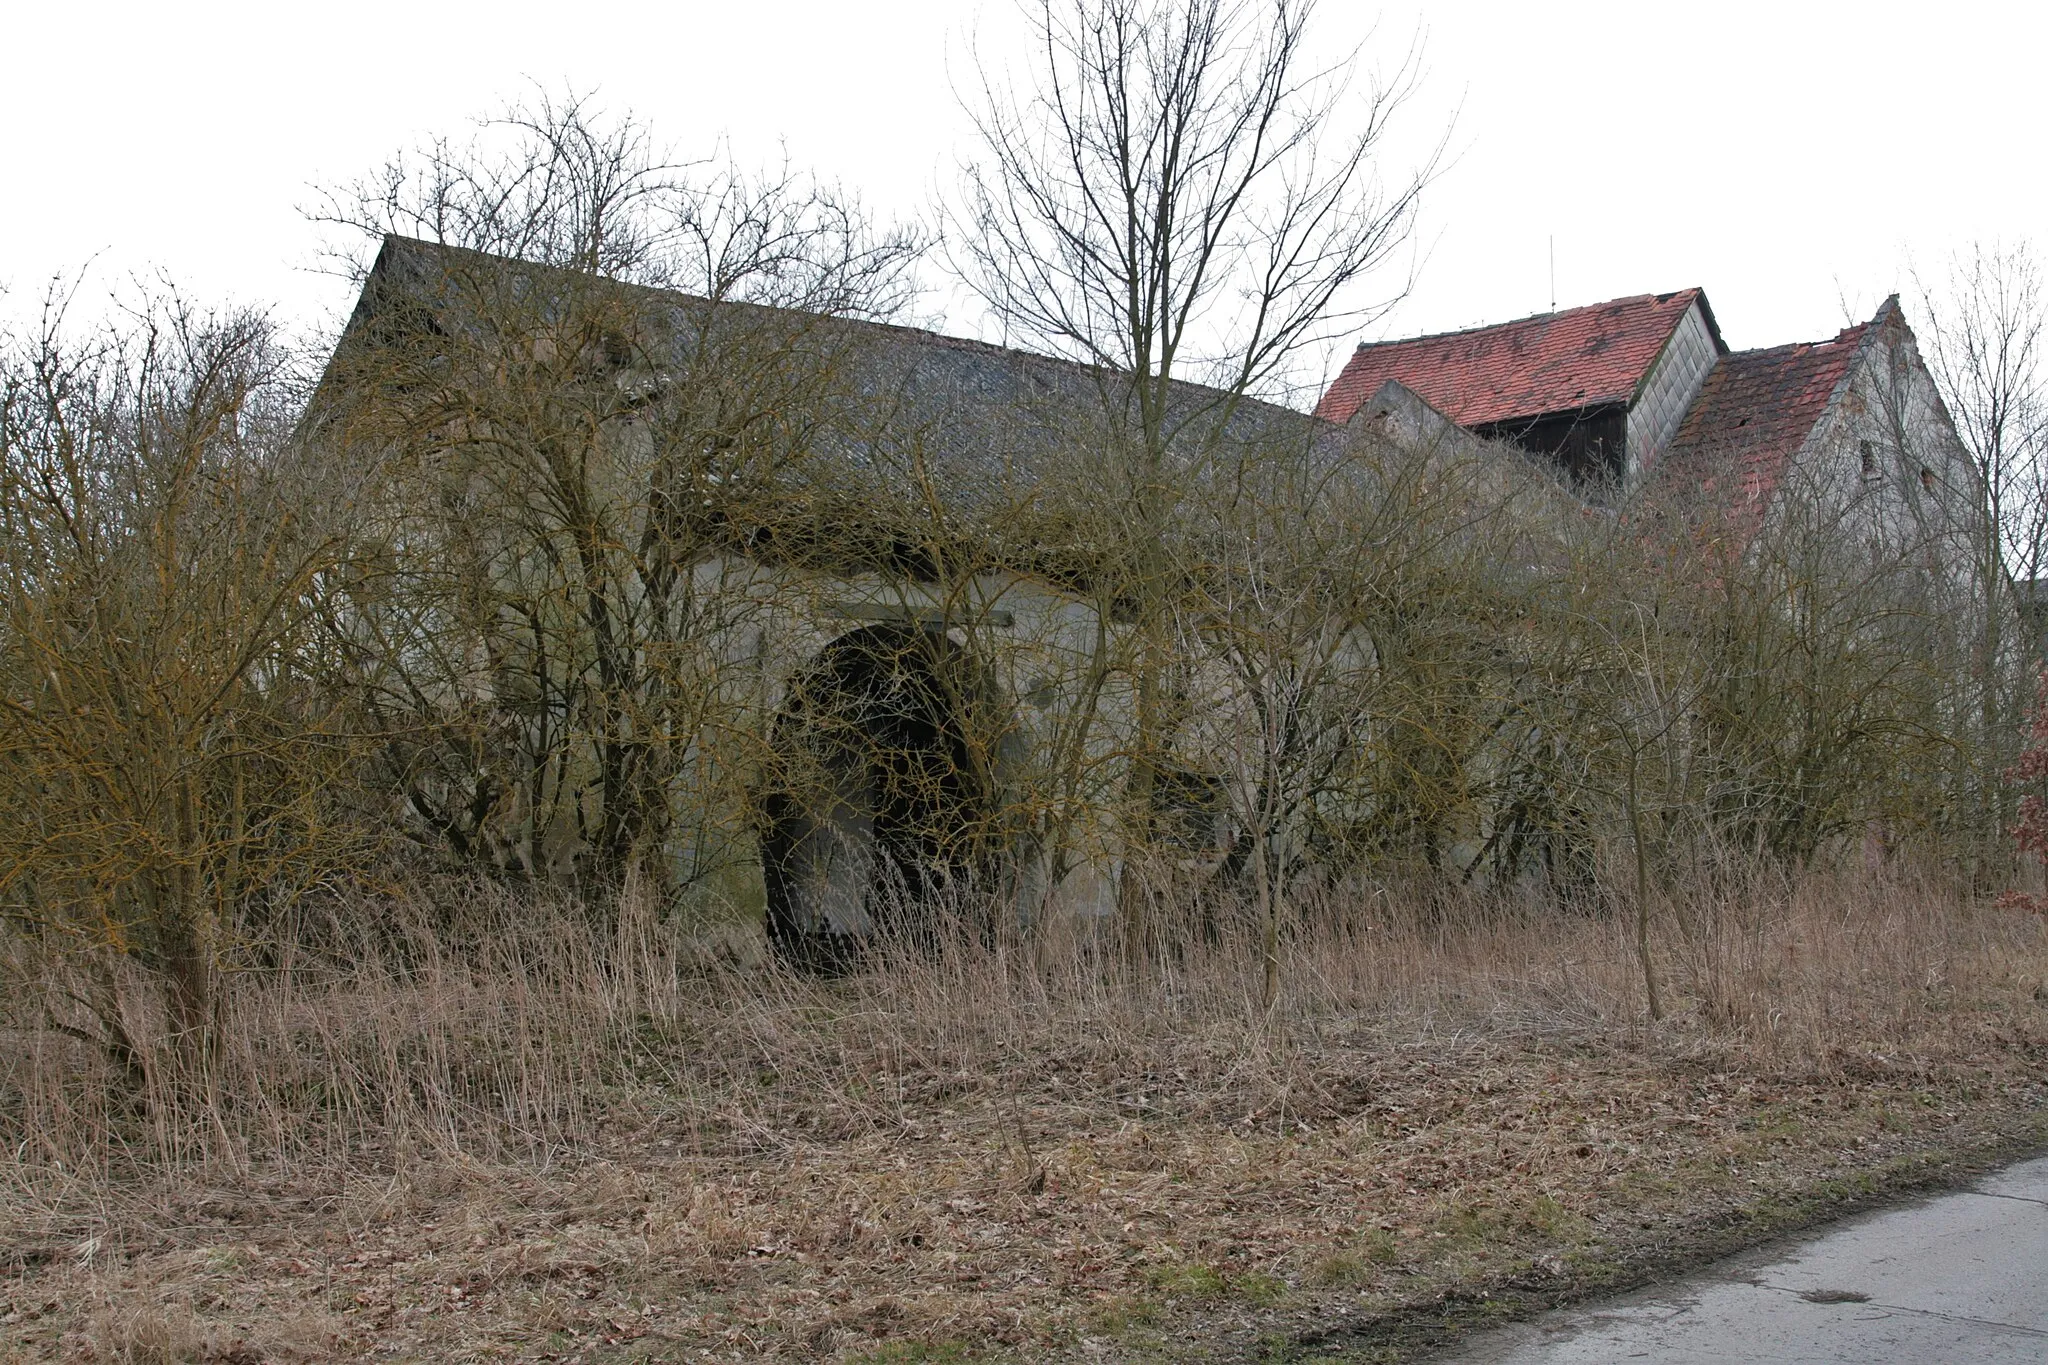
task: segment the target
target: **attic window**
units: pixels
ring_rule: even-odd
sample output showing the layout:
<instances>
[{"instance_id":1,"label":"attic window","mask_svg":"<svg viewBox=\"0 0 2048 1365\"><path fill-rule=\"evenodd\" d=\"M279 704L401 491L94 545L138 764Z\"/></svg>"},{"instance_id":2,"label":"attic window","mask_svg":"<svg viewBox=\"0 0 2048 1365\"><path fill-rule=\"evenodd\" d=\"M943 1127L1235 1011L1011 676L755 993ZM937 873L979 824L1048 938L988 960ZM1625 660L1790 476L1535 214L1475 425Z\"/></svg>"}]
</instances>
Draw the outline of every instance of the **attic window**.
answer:
<instances>
[{"instance_id":1,"label":"attic window","mask_svg":"<svg viewBox=\"0 0 2048 1365\"><path fill-rule=\"evenodd\" d=\"M1868 440L1861 440L1859 444L1861 478L1867 482L1879 477L1875 452L1872 442Z\"/></svg>"}]
</instances>

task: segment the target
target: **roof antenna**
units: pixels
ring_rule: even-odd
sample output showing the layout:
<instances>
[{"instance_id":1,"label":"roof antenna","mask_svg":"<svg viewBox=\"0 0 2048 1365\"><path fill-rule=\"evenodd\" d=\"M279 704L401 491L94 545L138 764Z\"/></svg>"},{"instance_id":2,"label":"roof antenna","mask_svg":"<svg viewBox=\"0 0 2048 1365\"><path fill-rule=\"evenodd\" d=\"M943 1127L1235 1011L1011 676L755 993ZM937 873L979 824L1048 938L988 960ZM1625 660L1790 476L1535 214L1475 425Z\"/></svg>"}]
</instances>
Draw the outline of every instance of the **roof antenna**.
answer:
<instances>
[{"instance_id":1,"label":"roof antenna","mask_svg":"<svg viewBox=\"0 0 2048 1365\"><path fill-rule=\"evenodd\" d=\"M1549 290L1550 300L1549 311L1556 312L1555 252L1555 239L1553 233L1549 238Z\"/></svg>"}]
</instances>

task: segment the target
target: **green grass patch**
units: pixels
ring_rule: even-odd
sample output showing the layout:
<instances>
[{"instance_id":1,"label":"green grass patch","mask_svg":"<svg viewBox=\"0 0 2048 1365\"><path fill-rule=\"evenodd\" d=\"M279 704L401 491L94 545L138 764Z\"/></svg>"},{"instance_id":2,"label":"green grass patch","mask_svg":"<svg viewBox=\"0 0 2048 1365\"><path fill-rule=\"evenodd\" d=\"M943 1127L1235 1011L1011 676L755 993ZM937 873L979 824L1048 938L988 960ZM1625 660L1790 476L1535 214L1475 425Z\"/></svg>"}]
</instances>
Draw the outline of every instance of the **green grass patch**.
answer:
<instances>
[{"instance_id":1,"label":"green grass patch","mask_svg":"<svg viewBox=\"0 0 2048 1365\"><path fill-rule=\"evenodd\" d=\"M1146 1282L1156 1292L1169 1298L1202 1300L1207 1299L1232 1298L1256 1307L1270 1307L1284 1300L1289 1292L1286 1282L1278 1276L1259 1271L1235 1272L1196 1262L1169 1262L1151 1267L1146 1274Z\"/></svg>"},{"instance_id":2,"label":"green grass patch","mask_svg":"<svg viewBox=\"0 0 2048 1365\"><path fill-rule=\"evenodd\" d=\"M1102 1335L1121 1338L1158 1326L1165 1320L1165 1311L1157 1301L1140 1295L1113 1295L1100 1300L1088 1310L1084 1320L1091 1331Z\"/></svg>"},{"instance_id":3,"label":"green grass patch","mask_svg":"<svg viewBox=\"0 0 2048 1365\"><path fill-rule=\"evenodd\" d=\"M1205 1299L1221 1297L1226 1293L1227 1283L1224 1274L1213 1266L1190 1262L1169 1262L1151 1267L1145 1273L1146 1282L1153 1290L1172 1298Z\"/></svg>"}]
</instances>

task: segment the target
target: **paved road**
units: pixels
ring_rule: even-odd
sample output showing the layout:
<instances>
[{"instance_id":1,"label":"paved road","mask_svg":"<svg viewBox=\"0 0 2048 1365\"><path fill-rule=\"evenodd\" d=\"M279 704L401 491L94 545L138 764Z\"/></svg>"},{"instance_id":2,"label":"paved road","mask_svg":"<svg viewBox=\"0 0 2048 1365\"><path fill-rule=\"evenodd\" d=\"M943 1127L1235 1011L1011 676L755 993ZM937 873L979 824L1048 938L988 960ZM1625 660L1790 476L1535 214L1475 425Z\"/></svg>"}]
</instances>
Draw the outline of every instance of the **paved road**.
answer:
<instances>
[{"instance_id":1,"label":"paved road","mask_svg":"<svg viewBox=\"0 0 2048 1365\"><path fill-rule=\"evenodd\" d=\"M1472 1340L1446 1361L1464 1365L1574 1365L1639 1360L1687 1365L1747 1362L1882 1365L2048 1362L2048 1158L2013 1166L1965 1191L1846 1221L1811 1240L1734 1258L1688 1279L1599 1304L1558 1311Z\"/></svg>"}]
</instances>

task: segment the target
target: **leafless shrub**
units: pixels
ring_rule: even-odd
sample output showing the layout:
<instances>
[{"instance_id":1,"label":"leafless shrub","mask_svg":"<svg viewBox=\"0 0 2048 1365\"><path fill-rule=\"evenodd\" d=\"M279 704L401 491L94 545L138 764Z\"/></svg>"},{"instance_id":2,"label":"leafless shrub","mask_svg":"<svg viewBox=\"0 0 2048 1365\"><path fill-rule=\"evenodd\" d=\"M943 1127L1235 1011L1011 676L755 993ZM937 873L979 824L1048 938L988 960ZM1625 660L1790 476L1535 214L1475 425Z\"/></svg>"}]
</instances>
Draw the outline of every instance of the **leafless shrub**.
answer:
<instances>
[{"instance_id":1,"label":"leafless shrub","mask_svg":"<svg viewBox=\"0 0 2048 1365\"><path fill-rule=\"evenodd\" d=\"M138 1074L160 1058L136 1039L122 962L146 965L161 991L168 1037L186 1060L203 1057L214 1021L219 973L249 910L280 907L355 863L360 836L329 796L357 753L350 725L304 667L315 598L349 552L345 525L328 519L347 489L290 457L286 440L293 414L288 360L260 315L208 315L173 296L146 300L131 318L82 335L68 333L55 303L34 335L10 340L0 358L0 626L6 645L0 657L0 908L27 931L75 946L106 970L79 991L99 1040Z\"/></svg>"}]
</instances>

